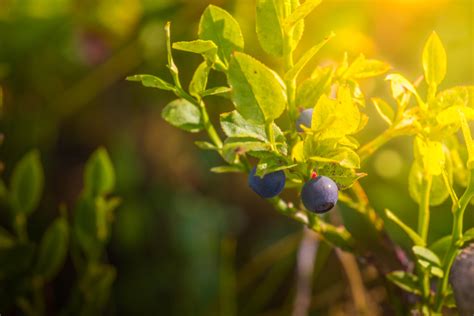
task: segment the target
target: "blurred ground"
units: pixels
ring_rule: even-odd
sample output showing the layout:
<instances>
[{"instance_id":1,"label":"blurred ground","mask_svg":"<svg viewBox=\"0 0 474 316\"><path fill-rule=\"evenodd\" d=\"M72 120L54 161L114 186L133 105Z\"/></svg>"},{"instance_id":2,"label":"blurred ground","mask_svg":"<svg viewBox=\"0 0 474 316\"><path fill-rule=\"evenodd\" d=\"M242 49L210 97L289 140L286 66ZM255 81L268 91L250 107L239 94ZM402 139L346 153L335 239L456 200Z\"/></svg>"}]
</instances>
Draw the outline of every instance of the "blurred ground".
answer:
<instances>
[{"instance_id":1,"label":"blurred ground","mask_svg":"<svg viewBox=\"0 0 474 316\"><path fill-rule=\"evenodd\" d=\"M118 174L118 193L125 201L117 213L109 260L119 269L109 313L119 315L211 315L223 308L233 310L238 305L239 315L286 315L291 307L294 289L294 260L301 227L279 215L247 188L245 176L239 175L218 175L209 173L209 168L221 163L215 154L197 150L192 141L204 138L202 134L190 135L166 125L160 118L160 109L173 98L168 94L124 81L127 74L152 73L166 78L163 25L167 20L172 21L172 36L175 41L195 38L200 14L209 3L217 4L232 12L243 28L247 51L271 66L278 62L266 55L258 45L254 29L254 1L154 0L0 0L0 84L4 89L5 101L0 129L6 136L4 145L0 147L0 156L6 165L6 178L14 162L32 147L40 148L46 171L47 190L39 211L34 215L32 233L43 230L61 202L71 203L80 192L82 165L94 148L103 144L109 149ZM421 74L421 49L431 31L436 30L446 46L448 55L448 75L441 88L474 83L474 2L470 0L326 0L309 18L299 54L333 30L337 36L321 53L314 64L342 58L345 50L354 58L359 53L384 60L413 81ZM388 207L412 225L416 224L416 206L408 196L407 179L412 146L405 138L389 144L362 168L370 175L362 181L376 210ZM339 262L333 252L315 276L314 314L340 315L352 307L343 304L350 296ZM451 217L447 205L433 208L430 241L448 234ZM176 51L175 57L184 81L188 82L199 61L198 57ZM364 143L385 127L369 105L367 111L371 119L366 132L358 138ZM382 79L365 82L364 89L367 95L387 96L388 90ZM209 105L213 118L232 107L221 99L212 99ZM272 245L277 247L261 265L248 265L252 258L265 255L262 250ZM373 271L364 271L368 287L373 288L373 298L383 300L385 295L371 283ZM403 245L406 241L397 228L387 224L392 237ZM60 294L62 284L67 284L68 275L62 275L55 289ZM210 84L222 82L224 78L216 76ZM468 216L470 226L474 225L474 216ZM232 289L234 281L238 290L234 296Z\"/></svg>"}]
</instances>

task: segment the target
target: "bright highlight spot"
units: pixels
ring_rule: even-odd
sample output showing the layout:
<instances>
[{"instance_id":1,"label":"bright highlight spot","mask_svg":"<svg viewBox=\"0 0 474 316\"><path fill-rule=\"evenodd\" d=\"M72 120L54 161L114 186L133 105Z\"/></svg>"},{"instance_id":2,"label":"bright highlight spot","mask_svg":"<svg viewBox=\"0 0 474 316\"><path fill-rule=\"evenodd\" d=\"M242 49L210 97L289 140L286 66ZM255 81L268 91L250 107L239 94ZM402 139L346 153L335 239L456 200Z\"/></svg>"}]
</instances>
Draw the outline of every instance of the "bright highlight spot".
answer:
<instances>
[{"instance_id":1,"label":"bright highlight spot","mask_svg":"<svg viewBox=\"0 0 474 316\"><path fill-rule=\"evenodd\" d=\"M377 154L375 158L374 165L375 172L380 176L388 179L393 178L399 175L401 171L403 163L400 154L396 151L390 149L384 150Z\"/></svg>"}]
</instances>

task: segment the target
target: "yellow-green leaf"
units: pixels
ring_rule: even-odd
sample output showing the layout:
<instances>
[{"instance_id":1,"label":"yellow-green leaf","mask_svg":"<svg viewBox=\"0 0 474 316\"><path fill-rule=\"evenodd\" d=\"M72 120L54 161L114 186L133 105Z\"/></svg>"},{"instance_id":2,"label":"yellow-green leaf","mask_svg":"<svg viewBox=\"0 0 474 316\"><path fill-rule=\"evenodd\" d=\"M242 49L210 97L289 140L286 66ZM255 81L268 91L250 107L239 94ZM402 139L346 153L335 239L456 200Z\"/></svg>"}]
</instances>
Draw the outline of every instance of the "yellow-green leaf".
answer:
<instances>
[{"instance_id":1,"label":"yellow-green leaf","mask_svg":"<svg viewBox=\"0 0 474 316\"><path fill-rule=\"evenodd\" d=\"M390 69L390 65L378 60L370 59L366 59L364 55L360 54L358 58L352 63L344 74L344 78L360 79L373 77L384 74Z\"/></svg>"},{"instance_id":2,"label":"yellow-green leaf","mask_svg":"<svg viewBox=\"0 0 474 316\"><path fill-rule=\"evenodd\" d=\"M15 166L11 179L10 190L10 202L15 213L19 213L30 214L38 205L42 194L44 182L44 175L40 159L40 155L37 150L33 150L24 156Z\"/></svg>"},{"instance_id":3,"label":"yellow-green leaf","mask_svg":"<svg viewBox=\"0 0 474 316\"><path fill-rule=\"evenodd\" d=\"M446 158L443 149L443 145L439 142L421 139L420 137L416 137L414 142L415 148L415 158L422 161L423 165L424 171L429 174L435 176L441 175L443 169L445 165Z\"/></svg>"},{"instance_id":4,"label":"yellow-green leaf","mask_svg":"<svg viewBox=\"0 0 474 316\"><path fill-rule=\"evenodd\" d=\"M37 263L36 261L35 273L47 280L49 280L53 278L61 268L65 260L67 254L69 235L69 229L67 221L63 218L57 218L51 225L45 233L42 239L39 249Z\"/></svg>"},{"instance_id":5,"label":"yellow-green leaf","mask_svg":"<svg viewBox=\"0 0 474 316\"><path fill-rule=\"evenodd\" d=\"M194 73L191 81L189 85L189 93L194 96L199 97L202 95L202 94L206 89L208 78L209 73L210 69L207 63L203 61L198 67Z\"/></svg>"},{"instance_id":6,"label":"yellow-green leaf","mask_svg":"<svg viewBox=\"0 0 474 316\"><path fill-rule=\"evenodd\" d=\"M304 3L297 7L296 8L292 13L285 21L285 27L291 28L292 27L298 22L303 19L315 9L321 2L321 0L306 0Z\"/></svg>"},{"instance_id":7,"label":"yellow-green leaf","mask_svg":"<svg viewBox=\"0 0 474 316\"><path fill-rule=\"evenodd\" d=\"M423 66L425 77L426 82L430 85L436 86L440 84L444 78L446 74L446 69L447 59L445 50L441 41L438 35L434 31L427 41L424 48L423 53Z\"/></svg>"},{"instance_id":8,"label":"yellow-green leaf","mask_svg":"<svg viewBox=\"0 0 474 316\"><path fill-rule=\"evenodd\" d=\"M140 75L135 75L127 77L126 80L131 81L141 82L143 86L148 87L156 88L169 91L173 91L175 88L173 85L155 76L146 74L142 74Z\"/></svg>"},{"instance_id":9,"label":"yellow-green leaf","mask_svg":"<svg viewBox=\"0 0 474 316\"><path fill-rule=\"evenodd\" d=\"M215 62L217 58L217 50L218 48L214 42L210 40L196 40L192 41L186 41L176 42L172 44L172 47L177 50L185 51L203 55L204 58L211 64Z\"/></svg>"},{"instance_id":10,"label":"yellow-green leaf","mask_svg":"<svg viewBox=\"0 0 474 316\"><path fill-rule=\"evenodd\" d=\"M298 61L285 75L285 79L289 80L294 79L297 77L300 72L304 67L314 56L331 38L335 36L335 33L331 33L319 43L307 51Z\"/></svg>"},{"instance_id":11,"label":"yellow-green leaf","mask_svg":"<svg viewBox=\"0 0 474 316\"><path fill-rule=\"evenodd\" d=\"M314 107L321 96L327 91L330 86L331 81L333 76L333 72L331 68L327 67L322 69L315 74L310 78L302 82L302 84L298 86L296 96L296 106L304 108L310 108Z\"/></svg>"},{"instance_id":12,"label":"yellow-green leaf","mask_svg":"<svg viewBox=\"0 0 474 316\"><path fill-rule=\"evenodd\" d=\"M236 52L230 62L228 73L228 80L229 84L232 89L232 99L238 112L247 120L254 123L266 123L274 120L282 114L286 107L286 95L284 85L282 81L276 73L260 62L252 57L243 53Z\"/></svg>"},{"instance_id":13,"label":"yellow-green leaf","mask_svg":"<svg viewBox=\"0 0 474 316\"><path fill-rule=\"evenodd\" d=\"M372 98L372 101L378 113L385 122L390 126L392 125L395 117L395 113L392 107L386 102L382 99L378 98Z\"/></svg>"},{"instance_id":14,"label":"yellow-green leaf","mask_svg":"<svg viewBox=\"0 0 474 316\"><path fill-rule=\"evenodd\" d=\"M282 13L278 11L277 3L273 0L258 0L256 7L256 31L259 42L264 51L275 56L283 56L283 48L284 42L283 29L281 23L281 17Z\"/></svg>"},{"instance_id":15,"label":"yellow-green leaf","mask_svg":"<svg viewBox=\"0 0 474 316\"><path fill-rule=\"evenodd\" d=\"M115 171L106 149L101 147L94 152L89 159L86 165L84 175L84 191L87 196L91 197L95 197L106 194L111 193L115 185Z\"/></svg>"},{"instance_id":16,"label":"yellow-green leaf","mask_svg":"<svg viewBox=\"0 0 474 316\"><path fill-rule=\"evenodd\" d=\"M172 125L179 128L189 132L198 132L203 129L202 117L200 109L195 105L184 99L178 99L169 103L162 111L162 118Z\"/></svg>"},{"instance_id":17,"label":"yellow-green leaf","mask_svg":"<svg viewBox=\"0 0 474 316\"><path fill-rule=\"evenodd\" d=\"M218 46L218 56L223 62L227 62L234 51L242 51L244 47L244 39L238 22L225 10L213 5L209 5L201 16L199 27L198 35L200 39L213 41Z\"/></svg>"}]
</instances>

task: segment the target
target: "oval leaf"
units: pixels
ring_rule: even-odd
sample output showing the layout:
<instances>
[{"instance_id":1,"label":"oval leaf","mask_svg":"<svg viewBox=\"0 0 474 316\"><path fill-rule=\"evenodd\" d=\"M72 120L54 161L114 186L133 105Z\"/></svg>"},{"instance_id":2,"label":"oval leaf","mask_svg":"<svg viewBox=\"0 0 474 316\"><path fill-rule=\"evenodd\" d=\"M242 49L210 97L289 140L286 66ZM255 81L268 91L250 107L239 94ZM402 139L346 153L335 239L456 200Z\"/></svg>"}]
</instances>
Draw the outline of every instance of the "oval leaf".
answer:
<instances>
[{"instance_id":1,"label":"oval leaf","mask_svg":"<svg viewBox=\"0 0 474 316\"><path fill-rule=\"evenodd\" d=\"M234 51L242 51L244 46L244 41L239 24L237 22L228 12L214 5L209 5L201 16L199 27L198 35L200 39L213 41L218 46L218 55L222 61L227 62Z\"/></svg>"},{"instance_id":2,"label":"oval leaf","mask_svg":"<svg viewBox=\"0 0 474 316\"><path fill-rule=\"evenodd\" d=\"M418 162L415 161L412 166L410 170L408 183L409 185L409 192L414 201L418 203L421 201L422 190L423 186L423 172ZM430 194L430 205L435 206L440 204L444 202L449 196L449 191L447 190L442 176L433 176L432 181L432 186ZM447 168L448 175L452 182L452 168Z\"/></svg>"},{"instance_id":3,"label":"oval leaf","mask_svg":"<svg viewBox=\"0 0 474 316\"><path fill-rule=\"evenodd\" d=\"M62 266L67 254L69 235L69 230L67 221L63 218L59 218L53 222L44 235L39 248L38 258L36 263L35 272L46 280L50 280L55 276Z\"/></svg>"},{"instance_id":4,"label":"oval leaf","mask_svg":"<svg viewBox=\"0 0 474 316\"><path fill-rule=\"evenodd\" d=\"M95 197L107 194L113 191L115 184L115 175L114 168L105 148L101 147L93 153L86 164L84 176L84 191L86 196Z\"/></svg>"},{"instance_id":5,"label":"oval leaf","mask_svg":"<svg viewBox=\"0 0 474 316\"><path fill-rule=\"evenodd\" d=\"M276 1L272 0L258 0L256 8L256 31L259 42L264 51L272 55L281 57L283 54L284 37L281 22L281 12L278 10Z\"/></svg>"},{"instance_id":6,"label":"oval leaf","mask_svg":"<svg viewBox=\"0 0 474 316\"><path fill-rule=\"evenodd\" d=\"M393 283L402 289L410 293L416 294L420 294L421 293L418 287L419 281L418 283L418 278L414 275L410 273L402 271L394 271L387 274L387 278Z\"/></svg>"},{"instance_id":7,"label":"oval leaf","mask_svg":"<svg viewBox=\"0 0 474 316\"><path fill-rule=\"evenodd\" d=\"M202 95L202 94L206 89L209 73L210 69L206 62L202 62L198 67L193 75L192 79L189 85L189 93L194 96L199 97Z\"/></svg>"},{"instance_id":8,"label":"oval leaf","mask_svg":"<svg viewBox=\"0 0 474 316\"><path fill-rule=\"evenodd\" d=\"M444 78L446 74L446 69L447 59L445 50L438 35L434 32L433 32L426 43L423 52L423 66L425 77L426 82L430 85L436 86L440 84Z\"/></svg>"},{"instance_id":9,"label":"oval leaf","mask_svg":"<svg viewBox=\"0 0 474 316\"><path fill-rule=\"evenodd\" d=\"M41 197L44 183L44 175L40 159L40 154L36 149L27 154L18 162L13 171L10 187L10 199L13 210L17 213L21 213L30 214L37 207Z\"/></svg>"},{"instance_id":10,"label":"oval leaf","mask_svg":"<svg viewBox=\"0 0 474 316\"><path fill-rule=\"evenodd\" d=\"M279 117L283 112L286 106L286 95L283 83L276 73L272 71L263 64L255 59L243 53L236 53L231 60L228 72L228 82L232 89L232 99L238 112L247 120L253 123L259 123L261 124L272 121Z\"/></svg>"},{"instance_id":11,"label":"oval leaf","mask_svg":"<svg viewBox=\"0 0 474 316\"><path fill-rule=\"evenodd\" d=\"M391 106L383 100L379 98L372 98L372 101L378 113L385 122L390 126L393 124L393 121L395 117L395 113Z\"/></svg>"},{"instance_id":12,"label":"oval leaf","mask_svg":"<svg viewBox=\"0 0 474 316\"><path fill-rule=\"evenodd\" d=\"M197 106L184 99L177 99L168 104L162 111L162 118L172 125L179 128L189 132L198 132L203 129L202 118L200 110Z\"/></svg>"}]
</instances>

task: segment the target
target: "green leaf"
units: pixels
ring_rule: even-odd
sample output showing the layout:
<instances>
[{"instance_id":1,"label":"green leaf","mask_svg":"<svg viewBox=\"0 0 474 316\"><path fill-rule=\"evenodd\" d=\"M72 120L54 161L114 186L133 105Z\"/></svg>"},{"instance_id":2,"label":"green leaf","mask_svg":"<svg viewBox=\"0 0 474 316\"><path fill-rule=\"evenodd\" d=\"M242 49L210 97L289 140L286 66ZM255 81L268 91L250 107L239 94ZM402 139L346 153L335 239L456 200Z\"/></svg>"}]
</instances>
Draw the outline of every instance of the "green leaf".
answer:
<instances>
[{"instance_id":1,"label":"green leaf","mask_svg":"<svg viewBox=\"0 0 474 316\"><path fill-rule=\"evenodd\" d=\"M223 173L238 173L243 172L242 168L238 166L232 165L227 165L223 166L220 166L211 168L211 172L218 173L218 174Z\"/></svg>"},{"instance_id":2,"label":"green leaf","mask_svg":"<svg viewBox=\"0 0 474 316\"><path fill-rule=\"evenodd\" d=\"M459 106L455 105L447 108L438 113L436 119L440 125L455 125L453 129L451 130L450 134L453 134L458 131L461 126L461 118L460 114L465 116L466 120L470 121L474 120L474 109L470 107L464 106Z\"/></svg>"},{"instance_id":3,"label":"green leaf","mask_svg":"<svg viewBox=\"0 0 474 316\"><path fill-rule=\"evenodd\" d=\"M411 228L407 225L388 209L385 209L385 213L388 219L389 219L399 226L408 236L413 242L416 245L421 246L425 245L425 243L423 239Z\"/></svg>"},{"instance_id":4,"label":"green leaf","mask_svg":"<svg viewBox=\"0 0 474 316\"><path fill-rule=\"evenodd\" d=\"M289 34L290 47L289 47L292 53L293 52L301 39L303 34L304 28L304 19L302 19L294 25L292 29L288 31L290 35ZM291 12L295 12L296 8L300 6L300 0L290 0L291 10ZM283 5L285 5L284 2Z\"/></svg>"},{"instance_id":5,"label":"green leaf","mask_svg":"<svg viewBox=\"0 0 474 316\"><path fill-rule=\"evenodd\" d=\"M201 16L199 27L198 35L200 39L213 41L217 45L219 58L225 63L227 63L231 55L235 51L242 51L244 47L244 39L238 22L226 11L214 5L209 5Z\"/></svg>"},{"instance_id":6,"label":"green leaf","mask_svg":"<svg viewBox=\"0 0 474 316\"><path fill-rule=\"evenodd\" d=\"M353 169L349 169L341 166L339 164L329 163L331 164L326 164L317 170L319 174L327 176L334 180L337 183L339 190L343 190L349 188L357 181L362 178L368 174L362 173L356 173Z\"/></svg>"},{"instance_id":7,"label":"green leaf","mask_svg":"<svg viewBox=\"0 0 474 316\"><path fill-rule=\"evenodd\" d=\"M267 141L267 138L265 130L265 126L262 124L253 124L246 120L236 111L225 113L220 114L220 120L221 126L226 136L231 137L248 137L257 139L264 142Z\"/></svg>"},{"instance_id":8,"label":"green leaf","mask_svg":"<svg viewBox=\"0 0 474 316\"><path fill-rule=\"evenodd\" d=\"M256 31L259 42L264 51L272 55L280 57L283 55L284 37L283 33L284 31L281 22L282 11L280 13L275 0L258 0L256 7Z\"/></svg>"},{"instance_id":9,"label":"green leaf","mask_svg":"<svg viewBox=\"0 0 474 316\"><path fill-rule=\"evenodd\" d=\"M261 124L253 124L245 120L237 111L230 112L221 114L220 119L221 126L224 132L228 137L240 138L254 138L263 142L269 142L265 130L265 126ZM275 137L277 142L284 142L285 139L282 132L278 126L274 123L272 123Z\"/></svg>"},{"instance_id":10,"label":"green leaf","mask_svg":"<svg viewBox=\"0 0 474 316\"><path fill-rule=\"evenodd\" d=\"M283 83L277 74L255 59L243 53L235 53L231 60L228 72L228 78L229 84L232 89L232 99L238 112L247 120L253 123L263 124L273 121L282 114L286 107L286 95Z\"/></svg>"},{"instance_id":11,"label":"green leaf","mask_svg":"<svg viewBox=\"0 0 474 316\"><path fill-rule=\"evenodd\" d=\"M470 228L463 234L462 243L464 244L470 242L470 241L474 240L474 228Z\"/></svg>"},{"instance_id":12,"label":"green leaf","mask_svg":"<svg viewBox=\"0 0 474 316\"><path fill-rule=\"evenodd\" d=\"M148 87L156 88L169 91L174 91L175 87L171 84L155 76L146 74L142 74L140 75L135 75L127 77L126 80L131 81L141 82L143 86Z\"/></svg>"},{"instance_id":13,"label":"green leaf","mask_svg":"<svg viewBox=\"0 0 474 316\"><path fill-rule=\"evenodd\" d=\"M385 122L390 126L392 125L395 118L395 113L391 106L382 99L378 98L372 98L372 101L378 113Z\"/></svg>"},{"instance_id":14,"label":"green leaf","mask_svg":"<svg viewBox=\"0 0 474 316\"><path fill-rule=\"evenodd\" d=\"M209 96L221 96L225 98L230 99L231 97L231 88L227 87L213 87L215 88L211 88L202 92L202 97Z\"/></svg>"},{"instance_id":15,"label":"green leaf","mask_svg":"<svg viewBox=\"0 0 474 316\"><path fill-rule=\"evenodd\" d=\"M107 194L112 192L115 186L115 173L113 165L105 148L100 147L90 157L85 167L84 178L84 191L87 197L95 197Z\"/></svg>"},{"instance_id":16,"label":"green leaf","mask_svg":"<svg viewBox=\"0 0 474 316\"><path fill-rule=\"evenodd\" d=\"M46 280L50 280L55 277L55 276L61 268L66 258L68 248L69 232L68 222L63 218L58 218L50 226L45 233L41 241L39 248L38 256L35 268L35 273Z\"/></svg>"},{"instance_id":17,"label":"green leaf","mask_svg":"<svg viewBox=\"0 0 474 316\"><path fill-rule=\"evenodd\" d=\"M442 144L436 141L424 140L420 137L416 137L414 142L415 150L415 159L422 162L424 172L430 175L436 176L440 176L445 167L446 159Z\"/></svg>"},{"instance_id":18,"label":"green leaf","mask_svg":"<svg viewBox=\"0 0 474 316\"><path fill-rule=\"evenodd\" d=\"M336 153L330 157L332 159L336 161L343 167L352 169L356 169L360 168L360 159L357 153L351 149L346 147L342 147L337 149Z\"/></svg>"},{"instance_id":19,"label":"green leaf","mask_svg":"<svg viewBox=\"0 0 474 316\"><path fill-rule=\"evenodd\" d=\"M76 204L74 211L74 215L73 228L75 239L82 250L90 259L98 259L104 246L98 239L97 234L97 216L96 207L94 199L90 198L81 197Z\"/></svg>"},{"instance_id":20,"label":"green leaf","mask_svg":"<svg viewBox=\"0 0 474 316\"><path fill-rule=\"evenodd\" d=\"M348 68L344 74L344 78L357 79L361 79L373 77L381 75L385 73L390 69L390 65L380 61L371 59L366 59L364 55L360 54L355 60Z\"/></svg>"},{"instance_id":21,"label":"green leaf","mask_svg":"<svg viewBox=\"0 0 474 316\"><path fill-rule=\"evenodd\" d=\"M390 81L391 85L392 95L394 99L399 99L404 97L408 92L412 94L416 97L417 101L420 106L424 106L425 105L423 101L420 97L417 91L411 82L409 82L406 78L399 74L395 73L394 74L390 74L386 76L385 80Z\"/></svg>"},{"instance_id":22,"label":"green leaf","mask_svg":"<svg viewBox=\"0 0 474 316\"><path fill-rule=\"evenodd\" d=\"M225 140L223 147L223 157L227 162L231 164L238 163L238 158L246 153L255 152L268 152L272 149L269 143L262 142L253 138L236 138L230 137Z\"/></svg>"},{"instance_id":23,"label":"green leaf","mask_svg":"<svg viewBox=\"0 0 474 316\"><path fill-rule=\"evenodd\" d=\"M40 154L36 149L26 154L16 165L11 178L10 189L10 200L13 210L17 213L29 214L37 208L43 191L44 181L44 175L40 159Z\"/></svg>"},{"instance_id":24,"label":"green leaf","mask_svg":"<svg viewBox=\"0 0 474 316\"><path fill-rule=\"evenodd\" d=\"M457 306L454 296L453 292L451 291L452 292L448 293L444 299L443 303L446 307L451 308L456 308Z\"/></svg>"},{"instance_id":25,"label":"green leaf","mask_svg":"<svg viewBox=\"0 0 474 316\"><path fill-rule=\"evenodd\" d=\"M199 97L201 96L206 89L209 73L210 69L206 62L202 62L198 67L193 75L192 79L189 85L189 92L192 96Z\"/></svg>"},{"instance_id":26,"label":"green leaf","mask_svg":"<svg viewBox=\"0 0 474 316\"><path fill-rule=\"evenodd\" d=\"M262 177L269 173L285 170L293 168L297 166L297 164L285 165L286 162L280 157L271 157L273 158L261 159L259 162L256 167L256 171L255 175Z\"/></svg>"},{"instance_id":27,"label":"green leaf","mask_svg":"<svg viewBox=\"0 0 474 316\"><path fill-rule=\"evenodd\" d=\"M434 32L433 32L426 43L423 52L423 67L426 81L429 85L436 86L440 84L444 78L446 74L447 59L445 50L438 35Z\"/></svg>"},{"instance_id":28,"label":"green leaf","mask_svg":"<svg viewBox=\"0 0 474 316\"><path fill-rule=\"evenodd\" d=\"M410 293L417 294L417 295L421 294L421 293L418 287L419 286L418 277L410 273L402 271L394 271L387 274L387 279L402 289Z\"/></svg>"},{"instance_id":29,"label":"green leaf","mask_svg":"<svg viewBox=\"0 0 474 316\"><path fill-rule=\"evenodd\" d=\"M81 280L79 287L83 293L82 294L86 299L80 309L80 315L100 315L104 314L103 310L109 299L111 288L117 274L114 266L103 264L90 264L87 268L83 277Z\"/></svg>"},{"instance_id":30,"label":"green leaf","mask_svg":"<svg viewBox=\"0 0 474 316\"><path fill-rule=\"evenodd\" d=\"M292 27L297 23L302 20L316 8L321 2L321 0L306 0L304 3L297 7L296 8L292 13L285 21L285 27L290 28Z\"/></svg>"},{"instance_id":31,"label":"green leaf","mask_svg":"<svg viewBox=\"0 0 474 316\"><path fill-rule=\"evenodd\" d=\"M314 109L312 118L311 129L321 134L320 137L321 140L333 138L340 138L344 136L352 134L358 130L361 117L360 112L356 104L352 100L351 92L348 87L344 86L339 88L338 93L337 100L333 100L324 95L319 99Z\"/></svg>"},{"instance_id":32,"label":"green leaf","mask_svg":"<svg viewBox=\"0 0 474 316\"><path fill-rule=\"evenodd\" d=\"M216 151L220 149L213 144L208 142L202 141L196 141L195 144L197 147L203 150L214 150Z\"/></svg>"},{"instance_id":33,"label":"green leaf","mask_svg":"<svg viewBox=\"0 0 474 316\"><path fill-rule=\"evenodd\" d=\"M195 40L193 41L186 41L176 42L172 44L172 47L177 50L178 50L200 54L211 64L215 62L217 58L217 52L218 48L214 42L210 40Z\"/></svg>"},{"instance_id":34,"label":"green leaf","mask_svg":"<svg viewBox=\"0 0 474 316\"><path fill-rule=\"evenodd\" d=\"M433 101L433 108L439 108L444 109L449 107L456 106L462 107L464 106L474 108L474 86L461 86L453 87L449 89L439 92L436 97Z\"/></svg>"},{"instance_id":35,"label":"green leaf","mask_svg":"<svg viewBox=\"0 0 474 316\"><path fill-rule=\"evenodd\" d=\"M423 169L417 161L414 161L410 170L408 182L409 192L411 196L415 202L420 203L424 184L424 180ZM434 206L439 205L445 201L449 196L449 192L446 188L444 181L441 175L439 176L432 176L432 185L430 195L430 205ZM447 170L450 179L452 182L452 168L448 167Z\"/></svg>"},{"instance_id":36,"label":"green leaf","mask_svg":"<svg viewBox=\"0 0 474 316\"><path fill-rule=\"evenodd\" d=\"M415 255L418 259L422 259L430 263L431 265L439 267L441 266L441 262L437 255L435 253L428 249L428 248L416 245L416 246L411 247Z\"/></svg>"},{"instance_id":37,"label":"green leaf","mask_svg":"<svg viewBox=\"0 0 474 316\"><path fill-rule=\"evenodd\" d=\"M332 69L328 67L320 70L315 76L304 81L298 86L296 96L296 106L304 108L313 108L321 96L326 93L330 86L333 77L333 73Z\"/></svg>"},{"instance_id":38,"label":"green leaf","mask_svg":"<svg viewBox=\"0 0 474 316\"><path fill-rule=\"evenodd\" d=\"M329 33L331 34L324 38L321 42L314 46L305 53L298 61L285 75L285 79L290 80L295 79L304 67L314 56L331 38L335 36L335 34L333 33Z\"/></svg>"},{"instance_id":39,"label":"green leaf","mask_svg":"<svg viewBox=\"0 0 474 316\"><path fill-rule=\"evenodd\" d=\"M162 111L162 118L169 123L174 126L189 132L198 132L203 129L202 117L200 109L195 105L184 99L176 99L168 104Z\"/></svg>"}]
</instances>

